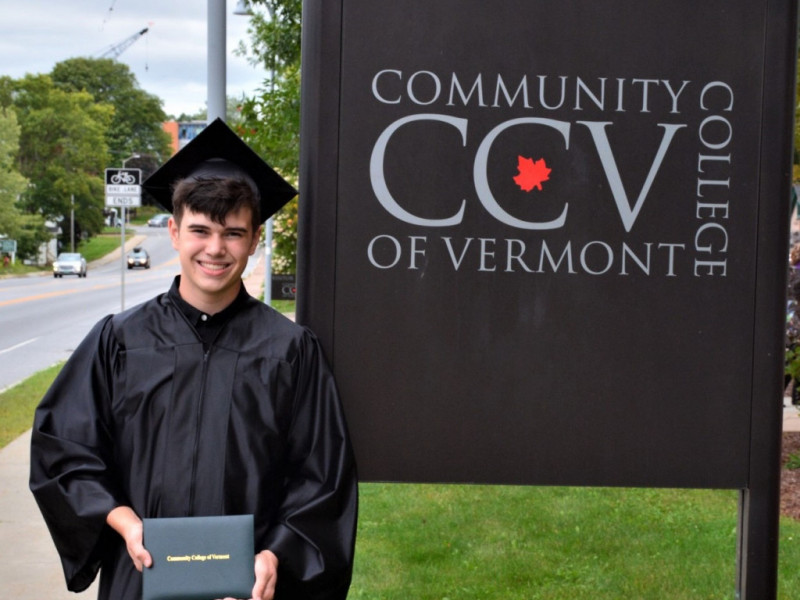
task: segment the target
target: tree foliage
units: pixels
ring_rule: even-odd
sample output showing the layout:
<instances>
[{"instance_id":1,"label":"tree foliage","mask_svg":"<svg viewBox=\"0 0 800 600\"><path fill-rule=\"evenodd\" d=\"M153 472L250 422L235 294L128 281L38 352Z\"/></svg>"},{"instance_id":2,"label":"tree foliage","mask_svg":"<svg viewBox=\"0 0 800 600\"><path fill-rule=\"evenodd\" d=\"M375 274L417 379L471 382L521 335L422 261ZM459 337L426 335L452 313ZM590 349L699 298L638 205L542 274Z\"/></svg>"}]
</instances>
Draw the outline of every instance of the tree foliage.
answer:
<instances>
[{"instance_id":1,"label":"tree foliage","mask_svg":"<svg viewBox=\"0 0 800 600\"><path fill-rule=\"evenodd\" d=\"M27 190L28 180L17 170L15 161L19 146L20 130L14 110L10 107L0 108L0 234L20 242L20 238L27 224L17 205L17 199Z\"/></svg>"},{"instance_id":2,"label":"tree foliage","mask_svg":"<svg viewBox=\"0 0 800 600\"><path fill-rule=\"evenodd\" d=\"M104 196L104 170L109 167L125 165L152 171L171 155L170 138L161 127L166 118L160 99L140 89L134 76L126 65L109 59L73 58L58 63L49 75L29 75L17 80L0 77L0 179L0 185L6 190L7 173L14 172L28 180L21 193L14 191L0 195L0 235L16 230L15 237L26 236L26 254L33 255L40 242L46 239L43 223L45 219L61 224L63 244L70 235L69 218L74 209L76 235L83 237L94 235L103 228ZM14 169L5 169L4 157L15 155ZM15 114L16 126L7 121L7 114ZM19 144L12 153L5 149L6 144Z\"/></svg>"},{"instance_id":3,"label":"tree foliage","mask_svg":"<svg viewBox=\"0 0 800 600\"><path fill-rule=\"evenodd\" d=\"M111 105L96 102L89 92L71 92L57 87L48 75L27 75L22 79L11 82L13 105L19 119L20 131L20 146L17 161L19 170L31 183L17 205L25 212L58 222L69 215L74 203L76 233L90 235L99 232L103 225L104 185L103 172L109 163L106 136L114 112Z\"/></svg>"},{"instance_id":4,"label":"tree foliage","mask_svg":"<svg viewBox=\"0 0 800 600\"><path fill-rule=\"evenodd\" d=\"M169 137L160 126L167 118L159 98L139 88L135 77L126 65L107 58L72 58L56 64L52 72L52 78L56 86L66 91L75 92L87 91L96 102L114 106L114 111L106 136L109 151L114 165L120 165L121 161L133 155L153 155L158 162L164 162L171 154Z\"/></svg>"},{"instance_id":5,"label":"tree foliage","mask_svg":"<svg viewBox=\"0 0 800 600\"><path fill-rule=\"evenodd\" d=\"M302 0L251 0L250 4L256 10L249 27L250 45L241 44L239 52L247 56L251 63L264 68L268 72L263 86L254 97L248 98L242 103L241 120L237 128L245 140L278 171L288 180L297 183L299 164L300 95L300 53ZM297 198L274 216L273 269L278 273L296 273L297 210Z\"/></svg>"}]
</instances>

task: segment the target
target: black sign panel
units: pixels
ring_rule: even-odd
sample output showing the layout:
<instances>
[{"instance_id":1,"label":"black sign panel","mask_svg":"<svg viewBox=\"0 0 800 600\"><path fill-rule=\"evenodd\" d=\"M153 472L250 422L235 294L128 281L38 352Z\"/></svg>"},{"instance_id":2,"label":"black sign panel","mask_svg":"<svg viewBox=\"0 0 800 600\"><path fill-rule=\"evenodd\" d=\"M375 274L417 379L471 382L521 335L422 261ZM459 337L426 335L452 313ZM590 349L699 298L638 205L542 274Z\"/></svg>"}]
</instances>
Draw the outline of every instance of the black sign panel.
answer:
<instances>
[{"instance_id":1,"label":"black sign panel","mask_svg":"<svg viewBox=\"0 0 800 600\"><path fill-rule=\"evenodd\" d=\"M271 277L271 294L273 299L290 300L296 300L296 279L294 275L287 275L273 274Z\"/></svg>"},{"instance_id":2,"label":"black sign panel","mask_svg":"<svg viewBox=\"0 0 800 600\"><path fill-rule=\"evenodd\" d=\"M342 0L308 5L304 22L304 113L300 297L299 318L321 335L342 391L362 478L379 480L601 485L638 485L746 488L751 474L751 425L765 405L774 417L780 409L780 312L785 260L792 72L784 58L794 49L788 37L777 48L765 45L776 10L761 2L557 2L458 0ZM771 69L779 49L785 69ZM766 392L768 403L753 404Z\"/></svg>"},{"instance_id":3,"label":"black sign panel","mask_svg":"<svg viewBox=\"0 0 800 600\"><path fill-rule=\"evenodd\" d=\"M117 191L122 190L122 193L127 192L130 186L141 186L141 169L135 168L128 169L126 168L119 169L115 168L107 168L105 171L105 182L106 186L112 188L113 191Z\"/></svg>"}]
</instances>

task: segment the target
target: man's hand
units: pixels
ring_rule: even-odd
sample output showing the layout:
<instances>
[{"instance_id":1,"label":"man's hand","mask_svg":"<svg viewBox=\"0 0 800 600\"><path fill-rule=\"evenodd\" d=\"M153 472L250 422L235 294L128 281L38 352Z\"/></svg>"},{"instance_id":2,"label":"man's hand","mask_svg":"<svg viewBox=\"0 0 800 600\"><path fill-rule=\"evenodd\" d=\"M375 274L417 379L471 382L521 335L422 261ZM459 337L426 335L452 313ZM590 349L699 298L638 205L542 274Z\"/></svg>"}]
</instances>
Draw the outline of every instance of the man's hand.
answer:
<instances>
[{"instance_id":1,"label":"man's hand","mask_svg":"<svg viewBox=\"0 0 800 600\"><path fill-rule=\"evenodd\" d=\"M278 558L275 554L268 550L264 550L255 556L255 573L256 579L252 594L251 600L272 600L274 596L277 577ZM238 600L230 597L221 600Z\"/></svg>"},{"instance_id":2,"label":"man's hand","mask_svg":"<svg viewBox=\"0 0 800 600\"><path fill-rule=\"evenodd\" d=\"M278 557L269 550L265 550L256 555L255 560L255 571L256 579L252 594L252 600L272 600L274 596L277 579Z\"/></svg>"},{"instance_id":3,"label":"man's hand","mask_svg":"<svg viewBox=\"0 0 800 600\"><path fill-rule=\"evenodd\" d=\"M125 541L128 553L132 560L136 569L140 572L146 567L152 566L152 558L148 551L143 547L143 524L141 520L131 508L126 506L119 506L111 511L107 516L106 521L112 528L120 534Z\"/></svg>"}]
</instances>

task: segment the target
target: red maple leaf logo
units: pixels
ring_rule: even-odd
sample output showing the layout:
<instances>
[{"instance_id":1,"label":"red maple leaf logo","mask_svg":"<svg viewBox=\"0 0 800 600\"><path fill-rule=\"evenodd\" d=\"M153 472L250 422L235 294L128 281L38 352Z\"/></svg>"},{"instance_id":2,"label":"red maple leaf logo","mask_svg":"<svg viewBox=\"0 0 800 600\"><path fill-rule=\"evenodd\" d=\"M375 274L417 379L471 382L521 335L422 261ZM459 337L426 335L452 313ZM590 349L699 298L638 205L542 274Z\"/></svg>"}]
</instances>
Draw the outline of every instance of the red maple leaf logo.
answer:
<instances>
[{"instance_id":1,"label":"red maple leaf logo","mask_svg":"<svg viewBox=\"0 0 800 600\"><path fill-rule=\"evenodd\" d=\"M549 176L551 169L547 167L544 158L535 161L530 158L526 158L522 156L518 156L518 164L517 166L519 174L513 177L516 184L524 191L529 192L536 188L541 191L543 182L549 180Z\"/></svg>"}]
</instances>

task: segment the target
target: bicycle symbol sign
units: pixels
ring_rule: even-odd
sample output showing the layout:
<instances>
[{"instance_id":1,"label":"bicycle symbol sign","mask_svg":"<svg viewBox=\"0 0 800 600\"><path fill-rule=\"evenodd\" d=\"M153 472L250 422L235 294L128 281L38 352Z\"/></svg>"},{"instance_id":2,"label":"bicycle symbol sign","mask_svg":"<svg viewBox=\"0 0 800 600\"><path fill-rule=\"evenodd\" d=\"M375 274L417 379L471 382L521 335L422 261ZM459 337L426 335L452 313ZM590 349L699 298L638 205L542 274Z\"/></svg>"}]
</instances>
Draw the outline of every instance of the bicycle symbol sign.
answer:
<instances>
[{"instance_id":1,"label":"bicycle symbol sign","mask_svg":"<svg viewBox=\"0 0 800 600\"><path fill-rule=\"evenodd\" d=\"M141 169L105 169L105 184L106 206L141 206Z\"/></svg>"},{"instance_id":2,"label":"bicycle symbol sign","mask_svg":"<svg viewBox=\"0 0 800 600\"><path fill-rule=\"evenodd\" d=\"M137 178L132 173L125 171L116 173L111 176L111 184L121 184L132 185L136 184Z\"/></svg>"},{"instance_id":3,"label":"bicycle symbol sign","mask_svg":"<svg viewBox=\"0 0 800 600\"><path fill-rule=\"evenodd\" d=\"M105 170L106 185L140 185L141 181L141 169L109 169L111 168Z\"/></svg>"}]
</instances>

